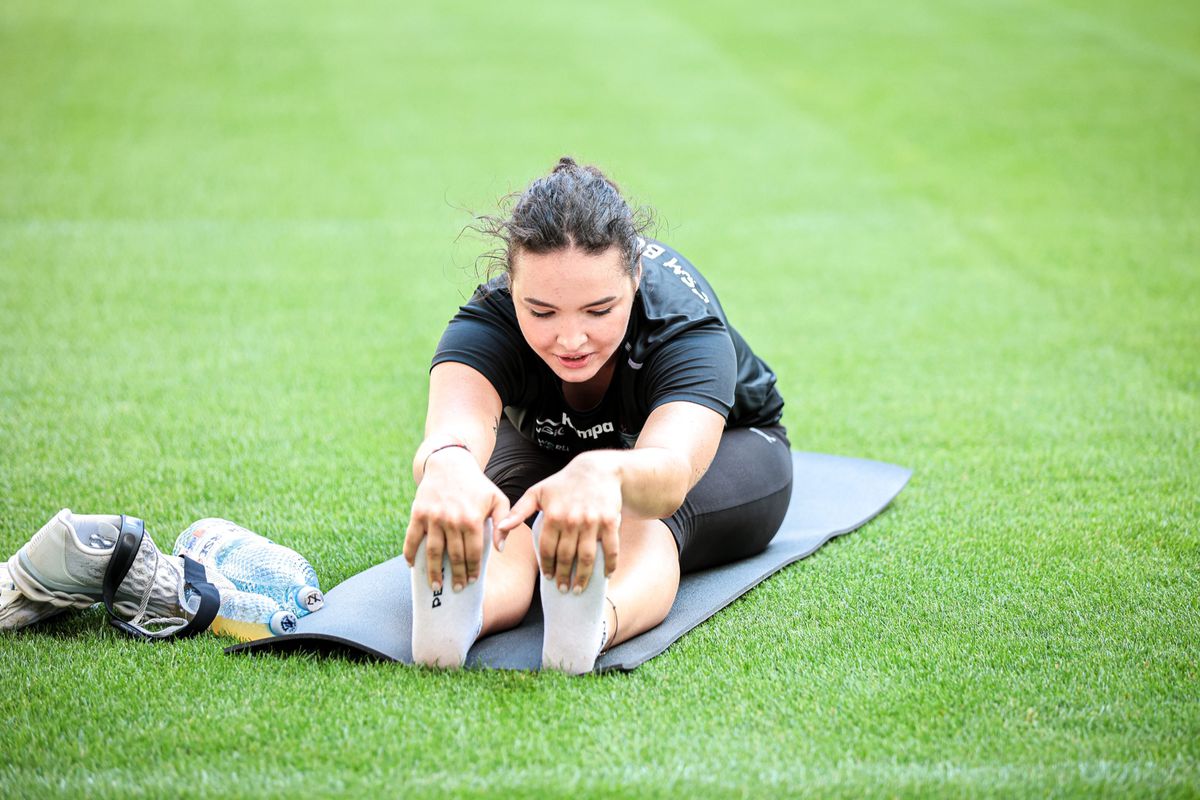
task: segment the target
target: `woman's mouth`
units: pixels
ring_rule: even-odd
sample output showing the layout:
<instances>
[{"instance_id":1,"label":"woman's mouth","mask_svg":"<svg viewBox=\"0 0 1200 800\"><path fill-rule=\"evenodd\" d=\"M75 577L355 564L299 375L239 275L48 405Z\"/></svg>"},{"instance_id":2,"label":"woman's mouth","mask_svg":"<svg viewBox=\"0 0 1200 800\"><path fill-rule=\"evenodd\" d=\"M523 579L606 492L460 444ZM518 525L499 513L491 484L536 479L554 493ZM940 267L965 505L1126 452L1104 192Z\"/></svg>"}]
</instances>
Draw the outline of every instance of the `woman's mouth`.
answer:
<instances>
[{"instance_id":1,"label":"woman's mouth","mask_svg":"<svg viewBox=\"0 0 1200 800\"><path fill-rule=\"evenodd\" d=\"M589 363L591 355L589 352L584 354L570 355L568 356L556 354L556 357L563 366L569 369L579 369L584 367Z\"/></svg>"}]
</instances>

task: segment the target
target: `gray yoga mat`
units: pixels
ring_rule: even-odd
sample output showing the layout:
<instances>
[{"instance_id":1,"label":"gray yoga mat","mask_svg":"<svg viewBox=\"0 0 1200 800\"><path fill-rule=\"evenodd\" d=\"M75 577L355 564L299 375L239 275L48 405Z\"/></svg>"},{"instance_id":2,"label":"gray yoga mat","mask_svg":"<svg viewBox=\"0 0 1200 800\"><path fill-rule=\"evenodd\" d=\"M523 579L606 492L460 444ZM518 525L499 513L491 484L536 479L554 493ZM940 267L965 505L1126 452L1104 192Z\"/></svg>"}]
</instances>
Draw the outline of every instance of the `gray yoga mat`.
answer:
<instances>
[{"instance_id":1,"label":"gray yoga mat","mask_svg":"<svg viewBox=\"0 0 1200 800\"><path fill-rule=\"evenodd\" d=\"M795 452L793 456L794 487L789 509L780 531L763 553L735 563L683 576L673 607L661 625L613 648L597 660L596 671L631 670L664 651L669 645L778 570L814 552L830 538L855 530L880 513L906 484L912 471L895 465L847 457ZM361 572L326 593L324 609L302 618L295 633L227 647L227 653L280 653L298 650L411 663L411 601L410 570L401 556ZM481 639L472 647L466 663L470 667L535 670L540 668L543 630L540 603L536 600L519 627Z\"/></svg>"}]
</instances>

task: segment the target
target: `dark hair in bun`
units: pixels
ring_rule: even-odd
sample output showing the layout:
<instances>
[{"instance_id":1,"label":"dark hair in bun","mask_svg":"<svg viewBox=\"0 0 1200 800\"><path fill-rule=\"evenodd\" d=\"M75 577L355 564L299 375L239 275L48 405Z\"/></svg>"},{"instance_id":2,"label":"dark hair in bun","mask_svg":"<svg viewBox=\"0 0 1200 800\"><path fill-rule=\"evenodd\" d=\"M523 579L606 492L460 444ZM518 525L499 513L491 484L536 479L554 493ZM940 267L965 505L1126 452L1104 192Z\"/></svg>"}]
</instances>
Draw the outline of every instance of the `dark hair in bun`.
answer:
<instances>
[{"instance_id":1,"label":"dark hair in bun","mask_svg":"<svg viewBox=\"0 0 1200 800\"><path fill-rule=\"evenodd\" d=\"M640 252L639 241L652 225L652 212L645 208L632 209L620 193L619 188L596 167L580 165L571 157L563 155L548 174L533 181L523 192L512 194L501 200L501 216L484 215L477 218L473 229L500 242L500 247L482 258L511 273L515 254L522 250L537 254L552 252L574 246L591 255L604 252L613 246L619 248L625 269L630 276L635 275Z\"/></svg>"}]
</instances>

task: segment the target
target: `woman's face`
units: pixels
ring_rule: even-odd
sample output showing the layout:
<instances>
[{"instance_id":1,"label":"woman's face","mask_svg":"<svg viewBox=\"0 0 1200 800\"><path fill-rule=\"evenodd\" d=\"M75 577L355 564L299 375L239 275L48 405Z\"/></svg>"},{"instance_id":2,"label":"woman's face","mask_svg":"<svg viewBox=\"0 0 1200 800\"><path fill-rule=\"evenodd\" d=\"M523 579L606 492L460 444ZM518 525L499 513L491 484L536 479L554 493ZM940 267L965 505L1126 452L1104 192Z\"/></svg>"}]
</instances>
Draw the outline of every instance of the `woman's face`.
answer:
<instances>
[{"instance_id":1,"label":"woman's face","mask_svg":"<svg viewBox=\"0 0 1200 800\"><path fill-rule=\"evenodd\" d=\"M638 282L625 271L620 249L614 246L597 255L590 255L574 247L542 254L519 251L515 254L510 283L519 326L526 341L559 378L566 382L581 383L595 377L621 345L628 323Z\"/></svg>"}]
</instances>

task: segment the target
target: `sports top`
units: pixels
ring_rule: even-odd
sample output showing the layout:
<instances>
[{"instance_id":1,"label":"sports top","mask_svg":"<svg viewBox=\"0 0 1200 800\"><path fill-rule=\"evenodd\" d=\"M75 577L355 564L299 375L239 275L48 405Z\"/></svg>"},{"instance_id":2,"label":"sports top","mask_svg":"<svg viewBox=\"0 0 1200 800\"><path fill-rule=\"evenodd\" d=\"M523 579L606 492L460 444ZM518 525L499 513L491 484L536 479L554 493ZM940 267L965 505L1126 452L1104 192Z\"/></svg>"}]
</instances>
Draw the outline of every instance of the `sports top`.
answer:
<instances>
[{"instance_id":1,"label":"sports top","mask_svg":"<svg viewBox=\"0 0 1200 800\"><path fill-rule=\"evenodd\" d=\"M457 362L472 367L486 377L499 394L509 420L520 433L546 450L569 453L601 448L632 448L650 412L666 402L691 401L725 416L727 428L770 425L780 420L784 402L775 387L776 376L728 322L712 287L683 255L659 241L641 239L643 273L610 385L595 408L581 411L570 406L564 398L561 380L528 345L520 330L506 274L481 285L450 321L438 345L432 363Z\"/></svg>"}]
</instances>

